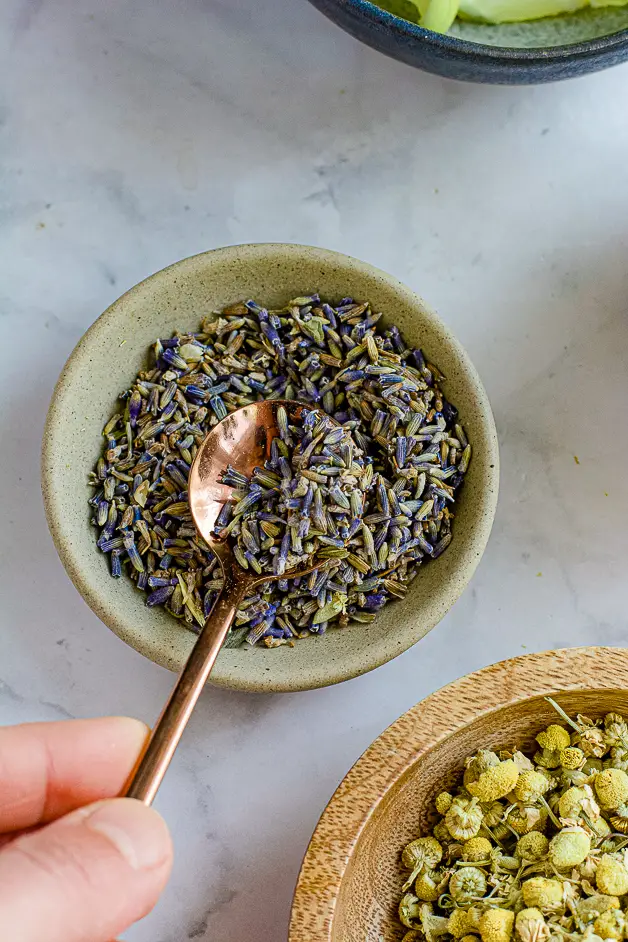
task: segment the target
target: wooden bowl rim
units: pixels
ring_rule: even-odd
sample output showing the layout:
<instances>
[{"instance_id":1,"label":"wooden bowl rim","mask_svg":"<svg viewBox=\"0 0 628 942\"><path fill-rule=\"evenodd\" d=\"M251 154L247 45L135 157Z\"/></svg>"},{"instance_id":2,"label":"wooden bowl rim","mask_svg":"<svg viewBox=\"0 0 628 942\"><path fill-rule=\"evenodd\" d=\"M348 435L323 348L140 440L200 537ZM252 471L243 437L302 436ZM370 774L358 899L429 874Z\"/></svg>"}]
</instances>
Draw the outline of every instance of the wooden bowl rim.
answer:
<instances>
[{"instance_id":1,"label":"wooden bowl rim","mask_svg":"<svg viewBox=\"0 0 628 942\"><path fill-rule=\"evenodd\" d=\"M288 942L331 942L336 902L350 857L365 827L390 787L423 755L482 716L535 697L576 690L615 689L628 685L628 652L624 649L605 646L588 646L528 654L501 661L460 678L429 695L397 719L368 747L339 785L319 820L304 857L293 900ZM449 709L453 698L457 700L456 719L453 723ZM477 695L490 702L483 708L474 707ZM604 657L604 670L600 669L600 657ZM338 819L343 821L342 832L338 828Z\"/></svg>"}]
</instances>

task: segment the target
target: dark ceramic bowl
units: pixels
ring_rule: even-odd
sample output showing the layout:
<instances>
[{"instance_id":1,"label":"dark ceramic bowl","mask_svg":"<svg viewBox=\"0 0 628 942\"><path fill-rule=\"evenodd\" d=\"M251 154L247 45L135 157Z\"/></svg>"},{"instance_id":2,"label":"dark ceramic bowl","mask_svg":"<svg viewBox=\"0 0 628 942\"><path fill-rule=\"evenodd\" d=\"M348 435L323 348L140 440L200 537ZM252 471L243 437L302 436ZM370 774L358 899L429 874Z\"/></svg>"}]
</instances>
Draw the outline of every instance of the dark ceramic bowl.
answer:
<instances>
[{"instance_id":1,"label":"dark ceramic bowl","mask_svg":"<svg viewBox=\"0 0 628 942\"><path fill-rule=\"evenodd\" d=\"M534 84L579 76L613 66L628 59L628 7L589 9L534 21L494 26L457 20L449 35L441 35L424 29L411 19L417 19L416 9L410 0L381 0L386 10L366 0L309 0L321 11L353 36L395 59L433 73L460 80L496 84Z\"/></svg>"}]
</instances>

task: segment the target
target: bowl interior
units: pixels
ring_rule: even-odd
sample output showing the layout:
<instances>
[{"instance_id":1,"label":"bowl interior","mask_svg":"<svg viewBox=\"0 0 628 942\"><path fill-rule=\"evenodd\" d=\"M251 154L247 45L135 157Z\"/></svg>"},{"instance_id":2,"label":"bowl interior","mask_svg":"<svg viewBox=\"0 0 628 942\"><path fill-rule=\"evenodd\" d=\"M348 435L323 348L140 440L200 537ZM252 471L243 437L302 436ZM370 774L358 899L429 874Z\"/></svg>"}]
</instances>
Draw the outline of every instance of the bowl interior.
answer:
<instances>
[{"instance_id":1,"label":"bowl interior","mask_svg":"<svg viewBox=\"0 0 628 942\"><path fill-rule=\"evenodd\" d=\"M422 570L405 600L389 604L370 626L354 623L346 629L298 642L293 649L240 648L221 651L211 682L247 690L295 690L331 684L367 671L392 658L418 640L440 620L462 591L481 556L491 527L497 497L498 457L495 430L488 400L468 356L435 315L406 287L370 266L335 253L293 245L263 245L226 248L188 259L152 276L122 297L98 319L79 343L59 379L48 418L43 449L43 490L49 524L58 552L72 580L95 613L127 643L167 668L180 669L189 653L195 636L166 612L145 608L143 596L124 580L110 579L107 560L95 548L95 531L90 525L85 478L101 451L101 428L115 409L118 394L128 387L145 360L147 350L158 336L169 336L174 329L196 329L202 317L235 301L255 297L267 305L281 305L297 295L316 290L333 299L349 295L368 299L403 331L409 344L421 346L446 375L445 394L459 408L474 454L457 511L452 544L444 555Z\"/></svg>"},{"instance_id":2,"label":"bowl interior","mask_svg":"<svg viewBox=\"0 0 628 942\"><path fill-rule=\"evenodd\" d=\"M581 43L614 34L628 28L628 6L581 10L573 13L526 22L494 25L456 20L449 34L467 42L507 48L547 48ZM378 0L378 5L389 12L416 24L419 19L417 8L411 0Z\"/></svg>"},{"instance_id":3,"label":"bowl interior","mask_svg":"<svg viewBox=\"0 0 628 942\"><path fill-rule=\"evenodd\" d=\"M388 940L402 939L404 931L395 916L405 874L399 864L399 852L407 842L427 832L433 820L430 813L436 794L456 781L464 767L464 760L480 748L532 747L536 733L550 722L563 722L541 695L522 702L501 708L479 717L428 751L393 784L377 807L356 843L340 889L331 939L335 942L378 942L382 937ZM597 719L609 711L628 712L628 690L597 690L562 692L556 699L571 716L579 712Z\"/></svg>"},{"instance_id":4,"label":"bowl interior","mask_svg":"<svg viewBox=\"0 0 628 942\"><path fill-rule=\"evenodd\" d=\"M597 718L610 711L628 713L628 652L619 648L593 647L566 649L526 655L491 665L437 690L398 719L376 739L345 777L322 815L303 860L293 902L289 942L377 942L402 939L404 930L397 923L396 911L404 876L398 862L405 843L425 832L432 821L432 802L437 792L459 774L467 757L482 747L526 747L544 724L556 721L557 714L544 698L551 695L570 715L579 712Z\"/></svg>"}]
</instances>

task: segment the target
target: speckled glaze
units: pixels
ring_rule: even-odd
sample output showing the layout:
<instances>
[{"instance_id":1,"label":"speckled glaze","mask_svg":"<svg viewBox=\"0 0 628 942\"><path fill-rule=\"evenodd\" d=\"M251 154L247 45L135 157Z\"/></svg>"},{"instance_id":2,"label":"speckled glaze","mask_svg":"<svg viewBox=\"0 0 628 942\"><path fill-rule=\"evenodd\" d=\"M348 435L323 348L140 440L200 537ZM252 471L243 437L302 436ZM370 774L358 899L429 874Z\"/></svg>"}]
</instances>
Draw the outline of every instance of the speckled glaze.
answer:
<instances>
[{"instance_id":1,"label":"speckled glaze","mask_svg":"<svg viewBox=\"0 0 628 942\"><path fill-rule=\"evenodd\" d=\"M462 593L483 554L494 516L498 489L498 449L494 422L487 396L466 353L434 313L408 288L374 267L341 254L299 245L264 244L228 247L188 258L151 276L121 297L94 323L75 348L58 381L47 418L42 455L42 485L47 518L58 553L72 581L94 612L123 640L148 657L173 670L181 669L196 637L168 613L144 606L144 596L123 580L110 578L106 558L95 549L95 530L89 525L86 478L101 450L101 428L114 410L118 393L127 388L145 361L146 352L157 336L168 336L175 329L196 329L202 316L243 298L254 297L271 306L284 304L290 297L316 290L327 296L367 298L402 330L409 344L420 345L446 375L445 393L459 409L475 452L457 508L453 543L439 559L423 568L405 599L388 604L371 625L353 623L345 629L297 642L295 647L223 649L211 677L214 684L250 691L295 691L333 684L374 669L410 647L435 626Z\"/></svg>"},{"instance_id":2,"label":"speckled glaze","mask_svg":"<svg viewBox=\"0 0 628 942\"><path fill-rule=\"evenodd\" d=\"M366 0L311 0L314 6L356 38L391 57L429 72L464 81L494 84L534 84L576 77L618 64L628 59L628 7L591 10L524 23L494 26L472 23L457 23L450 35L441 35L427 30ZM384 0L384 5L398 12L398 6L408 0Z\"/></svg>"},{"instance_id":3,"label":"speckled glaze","mask_svg":"<svg viewBox=\"0 0 628 942\"><path fill-rule=\"evenodd\" d=\"M465 677L435 692L398 719L371 745L342 782L322 816L305 855L294 898L288 942L395 942L405 934L395 915L403 879L398 857L404 845L427 829L429 807L438 791L451 785L464 766L464 759L480 748L530 747L541 726L556 720L556 713L543 697L553 695L569 713L582 712L596 719L612 710L628 713L628 651L604 647L587 647L533 654L503 661Z\"/></svg>"}]
</instances>

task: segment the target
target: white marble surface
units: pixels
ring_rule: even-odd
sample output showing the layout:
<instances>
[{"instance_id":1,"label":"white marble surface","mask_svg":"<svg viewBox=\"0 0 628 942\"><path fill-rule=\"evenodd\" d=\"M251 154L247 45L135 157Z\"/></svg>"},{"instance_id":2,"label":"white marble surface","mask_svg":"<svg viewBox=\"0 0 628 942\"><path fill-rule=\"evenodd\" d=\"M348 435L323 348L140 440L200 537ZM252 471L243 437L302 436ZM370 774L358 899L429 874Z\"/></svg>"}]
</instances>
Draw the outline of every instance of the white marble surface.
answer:
<instances>
[{"instance_id":1,"label":"white marble surface","mask_svg":"<svg viewBox=\"0 0 628 942\"><path fill-rule=\"evenodd\" d=\"M92 615L66 578L47 533L39 492L38 453L47 401L64 360L86 327L113 299L144 276L185 255L227 243L270 240L308 242L348 252L389 270L428 298L465 344L489 389L500 434L503 468L501 498L492 539L474 581L449 616L420 645L374 673L335 688L292 696L258 697L213 690L205 695L157 802L173 829L177 858L171 885L154 914L127 934L129 942L285 940L292 889L310 832L338 781L371 740L403 711L436 687L496 659L556 646L628 643L626 574L627 546L628 178L628 66L560 86L521 89L464 86L421 74L363 47L322 18L305 0L109 0L5 0L0 17L0 431L1 608L0 719L6 723L123 711L152 720L171 685L171 676L125 647Z\"/></svg>"}]
</instances>

